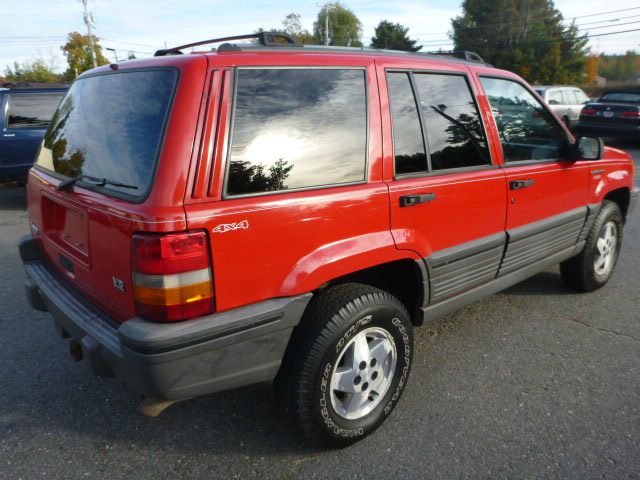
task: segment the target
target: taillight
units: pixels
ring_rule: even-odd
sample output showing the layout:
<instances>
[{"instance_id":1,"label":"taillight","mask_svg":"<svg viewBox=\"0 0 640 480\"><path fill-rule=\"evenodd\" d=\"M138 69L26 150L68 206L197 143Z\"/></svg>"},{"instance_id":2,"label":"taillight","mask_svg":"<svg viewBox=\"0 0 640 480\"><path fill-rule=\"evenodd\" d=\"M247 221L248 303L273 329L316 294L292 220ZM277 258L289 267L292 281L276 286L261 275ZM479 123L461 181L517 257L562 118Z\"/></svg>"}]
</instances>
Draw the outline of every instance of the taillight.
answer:
<instances>
[{"instance_id":1,"label":"taillight","mask_svg":"<svg viewBox=\"0 0 640 480\"><path fill-rule=\"evenodd\" d=\"M624 118L640 118L640 111L624 111L626 112L622 112L621 117Z\"/></svg>"},{"instance_id":2,"label":"taillight","mask_svg":"<svg viewBox=\"0 0 640 480\"><path fill-rule=\"evenodd\" d=\"M583 108L580 113L580 115L589 116L595 116L597 113L598 112L594 109L592 108Z\"/></svg>"},{"instance_id":3,"label":"taillight","mask_svg":"<svg viewBox=\"0 0 640 480\"><path fill-rule=\"evenodd\" d=\"M167 322L183 320L212 312L214 308L214 291L209 244L206 232L202 231L189 231L191 232L164 234L135 234L133 238L132 255L133 286L137 315L155 321Z\"/></svg>"}]
</instances>

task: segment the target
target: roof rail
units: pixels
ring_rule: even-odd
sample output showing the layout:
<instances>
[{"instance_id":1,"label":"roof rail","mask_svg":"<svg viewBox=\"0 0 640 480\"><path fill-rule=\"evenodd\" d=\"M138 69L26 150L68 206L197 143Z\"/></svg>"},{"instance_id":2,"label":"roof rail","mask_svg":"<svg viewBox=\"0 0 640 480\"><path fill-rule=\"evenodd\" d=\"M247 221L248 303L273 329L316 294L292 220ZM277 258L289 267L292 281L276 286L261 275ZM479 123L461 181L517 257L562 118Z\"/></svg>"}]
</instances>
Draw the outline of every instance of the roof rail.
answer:
<instances>
[{"instance_id":1,"label":"roof rail","mask_svg":"<svg viewBox=\"0 0 640 480\"><path fill-rule=\"evenodd\" d=\"M425 52L433 55L448 56L458 58L468 61L477 63L488 64L480 55L472 51L466 50L451 50L447 51L437 51Z\"/></svg>"},{"instance_id":2,"label":"roof rail","mask_svg":"<svg viewBox=\"0 0 640 480\"><path fill-rule=\"evenodd\" d=\"M153 56L161 56L177 54L182 54L181 50L192 47L208 44L224 42L235 40L254 39L258 39L259 43L265 46L278 47L286 46L287 47L301 47L302 45L299 41L290 35L284 32L259 32L257 33L225 37L216 38L165 49L157 50ZM283 42L277 41L278 38L286 40Z\"/></svg>"}]
</instances>

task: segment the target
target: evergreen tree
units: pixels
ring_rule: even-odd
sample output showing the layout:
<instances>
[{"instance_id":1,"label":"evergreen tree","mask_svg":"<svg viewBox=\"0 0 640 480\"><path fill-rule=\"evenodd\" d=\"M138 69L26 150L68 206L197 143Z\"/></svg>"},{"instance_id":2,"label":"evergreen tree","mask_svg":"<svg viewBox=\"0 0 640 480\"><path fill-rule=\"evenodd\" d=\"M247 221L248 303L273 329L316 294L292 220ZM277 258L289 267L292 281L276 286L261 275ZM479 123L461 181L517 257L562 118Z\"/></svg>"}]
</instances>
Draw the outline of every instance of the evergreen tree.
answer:
<instances>
[{"instance_id":1,"label":"evergreen tree","mask_svg":"<svg viewBox=\"0 0 640 480\"><path fill-rule=\"evenodd\" d=\"M516 72L532 83L573 83L582 81L585 67L585 58L588 51L586 38L579 35L577 27L573 24L567 27L563 22L562 14L557 10L552 0L463 0L463 15L454 19L452 23L453 31L451 36L454 41L456 49L470 50L478 53L488 62L498 67Z\"/></svg>"},{"instance_id":2,"label":"evergreen tree","mask_svg":"<svg viewBox=\"0 0 640 480\"><path fill-rule=\"evenodd\" d=\"M414 52L421 50L422 46L416 46L417 41L410 39L407 35L409 28L397 23L393 23L386 20L382 20L375 29L375 36L371 38L371 48L399 50Z\"/></svg>"}]
</instances>

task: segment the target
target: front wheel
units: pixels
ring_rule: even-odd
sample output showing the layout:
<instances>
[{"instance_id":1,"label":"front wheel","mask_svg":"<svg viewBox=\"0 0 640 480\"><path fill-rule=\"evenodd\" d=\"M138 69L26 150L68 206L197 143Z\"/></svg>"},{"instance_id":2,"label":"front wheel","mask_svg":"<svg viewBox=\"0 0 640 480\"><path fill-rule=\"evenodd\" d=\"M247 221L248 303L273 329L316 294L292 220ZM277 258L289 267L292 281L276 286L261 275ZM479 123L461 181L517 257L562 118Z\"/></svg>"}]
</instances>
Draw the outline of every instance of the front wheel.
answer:
<instances>
[{"instance_id":1,"label":"front wheel","mask_svg":"<svg viewBox=\"0 0 640 480\"><path fill-rule=\"evenodd\" d=\"M344 446L354 443L374 431L384 422L396 405L407 382L413 355L412 327L408 313L399 300L387 292L359 284L343 284L328 289L313 300L300 325L296 328L276 382L276 392L286 412L293 417L304 435L314 443L336 446Z\"/></svg>"},{"instance_id":2,"label":"front wheel","mask_svg":"<svg viewBox=\"0 0 640 480\"><path fill-rule=\"evenodd\" d=\"M560 267L563 280L568 286L581 291L593 291L605 285L612 274L618 258L622 241L623 227L623 218L619 207L613 202L605 200L599 212L587 237L583 251L577 256L561 263Z\"/></svg>"}]
</instances>

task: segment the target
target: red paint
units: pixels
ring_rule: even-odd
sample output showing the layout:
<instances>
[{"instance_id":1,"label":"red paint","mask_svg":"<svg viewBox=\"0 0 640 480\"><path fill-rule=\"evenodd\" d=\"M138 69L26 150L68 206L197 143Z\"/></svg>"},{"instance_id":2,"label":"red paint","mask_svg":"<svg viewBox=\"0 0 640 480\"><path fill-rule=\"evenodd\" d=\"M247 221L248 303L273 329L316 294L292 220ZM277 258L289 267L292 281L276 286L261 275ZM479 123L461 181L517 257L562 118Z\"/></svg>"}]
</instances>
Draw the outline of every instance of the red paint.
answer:
<instances>
[{"instance_id":1,"label":"red paint","mask_svg":"<svg viewBox=\"0 0 640 480\"><path fill-rule=\"evenodd\" d=\"M60 180L33 169L29 179L29 219L39 231L43 248L57 269L94 303L122 321L137 314L132 293L132 240L135 233L179 232L202 229L208 232L214 279L217 312L280 296L309 292L342 275L390 261L426 257L433 252L528 223L577 207L601 201L610 190L633 187L632 161L628 153L608 148L602 161L559 162L504 168L502 151L489 104L476 75L487 74L519 79L514 74L486 67L415 55L393 56L341 53L286 52L275 50L165 56L120 64L119 69L172 65L180 70L179 84L153 187L144 203L133 204L78 187L70 194L55 190ZM247 198L222 199L230 125L234 66L347 66L367 69L369 112L369 130L367 182L357 185L287 192ZM452 173L402 180L393 179L393 142L385 70L391 68L463 72L468 75L484 120L494 163L493 168L465 173ZM438 200L410 208L399 208L399 195L435 193ZM536 179L535 186L515 192L509 191L509 180ZM66 273L60 253L74 262L74 274ZM114 278L125 281L125 293L114 287ZM596 177L589 172L596 167L606 172Z\"/></svg>"}]
</instances>

